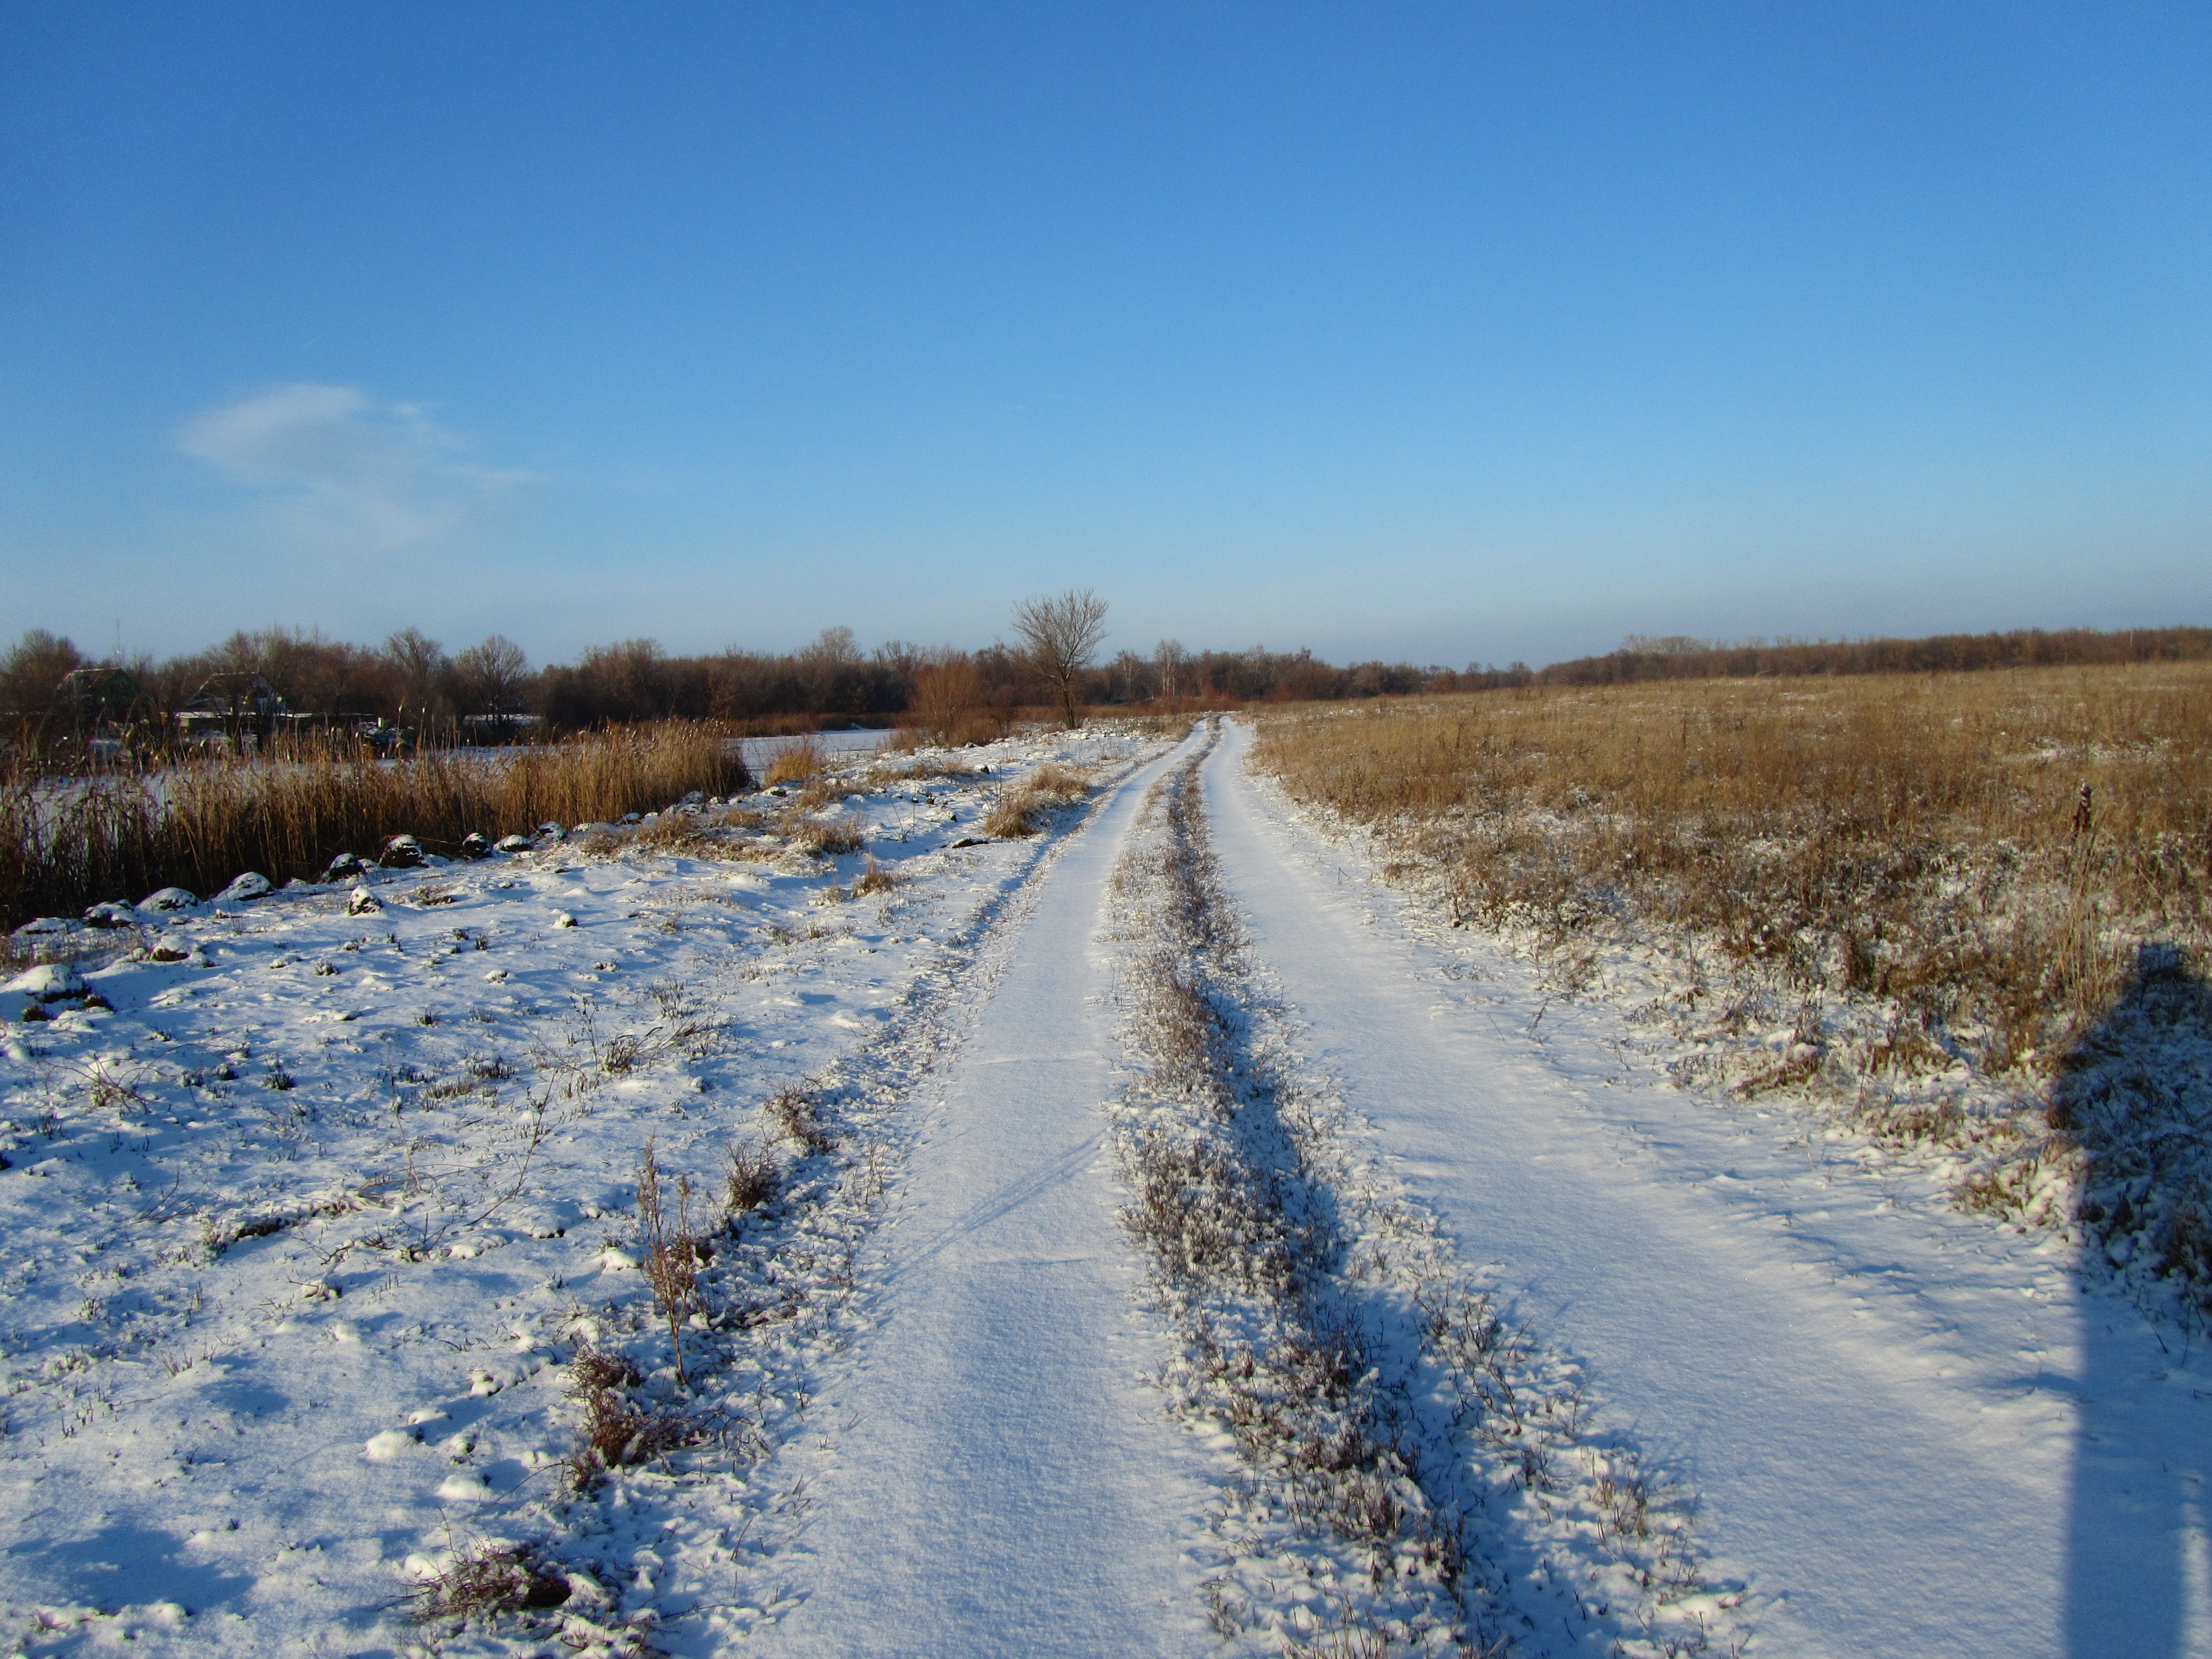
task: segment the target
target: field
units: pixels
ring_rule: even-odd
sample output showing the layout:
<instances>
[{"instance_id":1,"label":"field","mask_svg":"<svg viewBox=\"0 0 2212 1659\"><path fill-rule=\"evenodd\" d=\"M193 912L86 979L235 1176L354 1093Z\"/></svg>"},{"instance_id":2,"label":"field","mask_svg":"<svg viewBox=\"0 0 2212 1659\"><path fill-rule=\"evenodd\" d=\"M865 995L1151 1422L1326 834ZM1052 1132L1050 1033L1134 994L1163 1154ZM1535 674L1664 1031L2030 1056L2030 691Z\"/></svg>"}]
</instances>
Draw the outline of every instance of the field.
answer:
<instances>
[{"instance_id":1,"label":"field","mask_svg":"<svg viewBox=\"0 0 2212 1659\"><path fill-rule=\"evenodd\" d=\"M1678 1038L1677 1073L1752 1097L1781 1090L1814 1096L1879 1133L1962 1152L1961 1196L2007 1214L2091 1225L2122 1257L2144 1256L2200 1306L2212 1287L2212 1196L2201 1161L2170 1143L2206 1098L2151 1079L2206 1079L2200 979L2212 933L2212 665L2170 664L1975 674L1555 689L1293 713L1265 725L1257 758L1291 793L1381 836L1395 875L1418 886L1454 925L1495 932L1544 963L1560 993L1642 984L1646 1023Z\"/></svg>"}]
</instances>

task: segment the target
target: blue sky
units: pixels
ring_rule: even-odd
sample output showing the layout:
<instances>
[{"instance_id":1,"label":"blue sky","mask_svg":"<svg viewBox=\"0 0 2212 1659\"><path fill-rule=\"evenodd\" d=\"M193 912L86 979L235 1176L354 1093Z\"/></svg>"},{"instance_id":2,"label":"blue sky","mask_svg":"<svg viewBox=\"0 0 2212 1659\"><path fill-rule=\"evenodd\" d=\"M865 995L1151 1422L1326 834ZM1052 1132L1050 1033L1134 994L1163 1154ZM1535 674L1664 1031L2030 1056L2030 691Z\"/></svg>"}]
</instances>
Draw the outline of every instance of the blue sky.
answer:
<instances>
[{"instance_id":1,"label":"blue sky","mask_svg":"<svg viewBox=\"0 0 2212 1659\"><path fill-rule=\"evenodd\" d=\"M411 622L456 647L499 630L544 661L635 634L681 650L790 647L837 623L862 639L984 643L1022 594L1091 584L1114 603L1110 646L1304 644L1330 656L1540 661L1612 647L1625 632L1814 635L2212 618L2212 10L2174 5L777 5L40 4L0 11L0 634L34 626L162 653L273 622L367 641Z\"/></svg>"}]
</instances>

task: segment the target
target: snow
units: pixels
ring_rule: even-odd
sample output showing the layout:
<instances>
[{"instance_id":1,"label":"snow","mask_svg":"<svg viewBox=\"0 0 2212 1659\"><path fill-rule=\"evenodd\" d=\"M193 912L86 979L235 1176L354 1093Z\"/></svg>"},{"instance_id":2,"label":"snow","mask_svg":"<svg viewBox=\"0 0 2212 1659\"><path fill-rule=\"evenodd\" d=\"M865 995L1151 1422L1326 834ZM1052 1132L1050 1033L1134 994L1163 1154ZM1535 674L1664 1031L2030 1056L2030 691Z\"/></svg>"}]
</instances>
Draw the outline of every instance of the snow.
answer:
<instances>
[{"instance_id":1,"label":"snow","mask_svg":"<svg viewBox=\"0 0 2212 1659\"><path fill-rule=\"evenodd\" d=\"M33 1002L45 1003L85 997L90 988L74 967L67 963L46 963L35 965L11 979L5 988Z\"/></svg>"},{"instance_id":2,"label":"snow","mask_svg":"<svg viewBox=\"0 0 2212 1659\"><path fill-rule=\"evenodd\" d=\"M821 799L863 827L868 853L803 857L782 797L688 845L653 821L507 843L487 859L138 908L131 927L74 932L0 999L0 1629L12 1652L196 1654L1258 1654L1299 1620L1269 1540L1230 1563L1245 1595L1284 1596L1286 1617L1218 1636L1201 1592L1237 1545L1238 1468L1173 1395L1176 1346L1120 1225L1109 1115L1131 1079L1113 874L1164 746L1107 729L967 752L992 773L924 776L855 755ZM1745 1105L1669 1080L1664 1052L1602 994L1563 1001L1497 944L1443 927L1243 765L1249 735L1235 725L1201 772L1221 882L1243 921L1235 994L1251 1004L1250 1054L1320 1133L1307 1146L1358 1233L1378 1338L1407 1324L1390 1273L1456 1273L1528 1334L1528 1386L1574 1379L1589 1446L1656 1474L1692 1501L1699 1571L1744 1597L1714 1628L1754 1655L2212 1656L2203 1486L2212 1371L2183 1332L2148 1322L2057 1234L2014 1231L1952 1208L1936 1176L1776 1096ZM1576 1600L1609 1571L1586 1510L1472 1469L1473 1524L1521 1653L1601 1654L1626 1627ZM732 1148L771 1155L779 1193L716 1228L699 1304L674 1335L656 1307L635 1193L648 1139L669 1180L718 1194ZM692 1422L691 1443L576 1481L579 1357L597 1351L632 1368L623 1399ZM992 801L1047 760L1095 767L1096 793L1033 842L980 837ZM416 1623L405 1599L472 1559L550 1590L524 1615ZM1377 1340L1418 1421L1424 1359ZM899 884L854 896L870 856Z\"/></svg>"}]
</instances>

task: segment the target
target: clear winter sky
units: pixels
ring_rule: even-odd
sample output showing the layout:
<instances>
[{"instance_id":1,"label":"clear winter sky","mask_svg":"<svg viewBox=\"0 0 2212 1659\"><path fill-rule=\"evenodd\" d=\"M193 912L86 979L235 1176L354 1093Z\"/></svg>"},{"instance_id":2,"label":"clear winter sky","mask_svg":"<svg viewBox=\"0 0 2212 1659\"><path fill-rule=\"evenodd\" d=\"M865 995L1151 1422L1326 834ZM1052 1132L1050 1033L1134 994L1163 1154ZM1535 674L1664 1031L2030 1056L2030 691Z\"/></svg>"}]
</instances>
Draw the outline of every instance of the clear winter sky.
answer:
<instances>
[{"instance_id":1,"label":"clear winter sky","mask_svg":"<svg viewBox=\"0 0 2212 1659\"><path fill-rule=\"evenodd\" d=\"M879 640L986 643L1022 594L1092 584L1113 602L1111 648L1182 640L1462 664L1608 650L1626 633L1852 635L2212 619L2212 7L2186 3L1003 4L132 3L9 0L0 29L0 635L44 625L92 647L174 652L274 622L366 641L412 622L456 648L500 630L544 661L633 634L683 650L796 646L830 623Z\"/></svg>"}]
</instances>

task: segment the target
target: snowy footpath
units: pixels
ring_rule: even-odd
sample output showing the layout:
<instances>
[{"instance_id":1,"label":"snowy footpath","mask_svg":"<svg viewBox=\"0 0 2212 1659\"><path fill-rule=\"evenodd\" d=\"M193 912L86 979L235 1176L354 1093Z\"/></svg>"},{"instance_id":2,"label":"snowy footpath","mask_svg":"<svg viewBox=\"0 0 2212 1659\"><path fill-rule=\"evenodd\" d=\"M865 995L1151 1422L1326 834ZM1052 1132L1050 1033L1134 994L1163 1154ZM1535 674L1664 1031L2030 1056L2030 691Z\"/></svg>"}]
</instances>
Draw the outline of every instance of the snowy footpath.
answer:
<instances>
[{"instance_id":1,"label":"snowy footpath","mask_svg":"<svg viewBox=\"0 0 2212 1659\"><path fill-rule=\"evenodd\" d=\"M1303 1028L1304 1059L1370 1127L1378 1150L1524 1327L1580 1364L1596 1409L1694 1497L1709 1571L1745 1583L1752 1651L1801 1656L2212 1655L2202 1508L2212 1365L2072 1272L2072 1251L1948 1210L1938 1194L1864 1171L1847 1137L1797 1113L1717 1104L1630 1063L1616 1010L1547 1005L1524 968L1464 933L1424 934L1345 850L1301 827L1279 793L1246 773L1250 730L1237 727L1206 769L1208 805L1223 874L1285 1007Z\"/></svg>"},{"instance_id":2,"label":"snowy footpath","mask_svg":"<svg viewBox=\"0 0 2212 1659\"><path fill-rule=\"evenodd\" d=\"M1117 1225L1101 1106L1115 1087L1114 1020L1100 932L1115 854L1145 787L1173 756L1127 781L1043 875L1040 890L910 1152L902 1211L888 1229L884 1325L860 1343L853 1376L816 1403L832 1429L794 1468L821 1470L810 1486L816 1509L787 1598L801 1605L757 1644L768 1653L892 1656L1152 1655L1204 1650L1194 1577L1180 1547L1207 1494L1183 1442L1139 1385L1159 1357L1134 1308L1135 1267Z\"/></svg>"}]
</instances>

